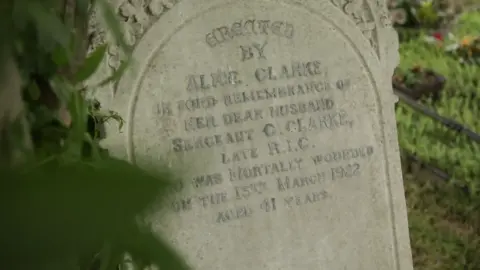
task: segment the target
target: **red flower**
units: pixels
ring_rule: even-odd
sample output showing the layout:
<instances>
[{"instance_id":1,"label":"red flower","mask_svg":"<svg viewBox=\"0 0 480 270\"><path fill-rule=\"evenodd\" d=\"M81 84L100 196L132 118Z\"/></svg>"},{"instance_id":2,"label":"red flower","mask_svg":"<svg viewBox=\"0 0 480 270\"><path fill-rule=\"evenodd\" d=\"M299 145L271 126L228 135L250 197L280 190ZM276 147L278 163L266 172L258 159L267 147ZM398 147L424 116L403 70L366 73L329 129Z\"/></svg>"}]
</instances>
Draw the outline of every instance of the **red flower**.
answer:
<instances>
[{"instance_id":1,"label":"red flower","mask_svg":"<svg viewBox=\"0 0 480 270\"><path fill-rule=\"evenodd\" d=\"M445 40L444 39L443 35L441 33L437 32L436 32L432 35L436 40L441 41Z\"/></svg>"}]
</instances>

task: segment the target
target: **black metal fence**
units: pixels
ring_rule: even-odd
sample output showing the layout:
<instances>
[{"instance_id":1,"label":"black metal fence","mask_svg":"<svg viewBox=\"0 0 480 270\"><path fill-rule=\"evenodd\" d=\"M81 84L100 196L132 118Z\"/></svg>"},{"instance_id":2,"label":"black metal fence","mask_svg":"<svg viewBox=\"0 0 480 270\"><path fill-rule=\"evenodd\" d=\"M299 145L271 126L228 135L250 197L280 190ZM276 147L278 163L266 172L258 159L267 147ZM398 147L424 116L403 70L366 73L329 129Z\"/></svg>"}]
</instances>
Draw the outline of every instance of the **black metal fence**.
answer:
<instances>
[{"instance_id":1,"label":"black metal fence","mask_svg":"<svg viewBox=\"0 0 480 270\"><path fill-rule=\"evenodd\" d=\"M468 138L474 142L480 143L480 134L479 134L458 122L448 118L443 117L433 110L422 104L405 95L401 89L394 87L394 92L399 98L400 102L404 103L416 111L435 120L440 123L444 126L450 129L459 133L463 133ZM441 169L434 166L423 161L414 153L410 153L402 149L402 152L408 160L420 164L421 167L430 171L437 176L447 181L451 179L451 175Z\"/></svg>"}]
</instances>

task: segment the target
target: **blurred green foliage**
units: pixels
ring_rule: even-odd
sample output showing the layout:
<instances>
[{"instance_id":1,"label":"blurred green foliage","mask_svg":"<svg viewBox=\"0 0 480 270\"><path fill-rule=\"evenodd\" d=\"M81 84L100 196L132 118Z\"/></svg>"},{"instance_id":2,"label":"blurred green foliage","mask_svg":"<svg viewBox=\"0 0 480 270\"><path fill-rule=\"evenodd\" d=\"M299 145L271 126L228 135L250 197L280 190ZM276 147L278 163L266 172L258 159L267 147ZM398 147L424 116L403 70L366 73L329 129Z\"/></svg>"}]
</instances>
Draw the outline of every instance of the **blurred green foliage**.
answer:
<instances>
[{"instance_id":1,"label":"blurred green foliage","mask_svg":"<svg viewBox=\"0 0 480 270\"><path fill-rule=\"evenodd\" d=\"M474 193L478 193L480 189L480 182L477 178L480 174L480 158L479 154L480 146L467 138L444 127L439 123L414 111L407 106L400 103L397 109L398 128L400 145L407 150L418 154L423 160L431 162L448 171L458 179L466 182ZM480 122L476 120L480 114L480 67L476 65L463 65L456 59L447 55L445 51L425 42L422 37L403 43L400 48L401 59L400 68L405 70L416 65L434 70L447 78L446 85L441 98L433 107L440 115L458 121L476 132L480 132Z\"/></svg>"},{"instance_id":2,"label":"blurred green foliage","mask_svg":"<svg viewBox=\"0 0 480 270\"><path fill-rule=\"evenodd\" d=\"M52 269L52 265L59 269L116 269L123 261L125 252L133 257L139 268L153 264L163 269L188 269L181 258L175 252L167 241L154 234L149 224L142 220L149 214L163 206L157 202L158 197L164 197L168 195L173 177L169 172L148 171L142 170L126 162L110 158L86 162L66 162L62 159L54 159L40 165L20 169L2 171L0 210L2 214L1 233L0 233L2 264L5 269ZM94 267L98 264L103 266L99 268Z\"/></svg>"},{"instance_id":3,"label":"blurred green foliage","mask_svg":"<svg viewBox=\"0 0 480 270\"><path fill-rule=\"evenodd\" d=\"M399 102L396 112L399 141L401 148L418 155L420 159L442 169L455 178L447 183L427 170L421 168L415 172L404 170L404 180L409 216L410 236L415 268L420 270L451 270L480 269L480 195L480 146L463 135L443 127L443 125ZM480 134L480 83L480 67L476 65L466 65L446 53L444 49L425 42L424 36L420 35L403 42L400 47L401 60L400 69L406 70L417 65L434 70L447 78L446 85L442 98L434 104L425 99L424 103L445 117L454 119ZM455 27L454 35L459 36L480 34L480 13L465 13ZM457 188L464 185L469 190Z\"/></svg>"},{"instance_id":4,"label":"blurred green foliage","mask_svg":"<svg viewBox=\"0 0 480 270\"><path fill-rule=\"evenodd\" d=\"M2 269L117 269L127 253L131 255L138 269L153 264L162 269L188 269L185 263L165 240L152 231L151 225L143 221L146 215L165 207L157 201L166 196L174 179L178 178L165 167L160 166L148 171L109 156L99 145L101 138L101 126L105 121L116 120L122 125L123 121L114 111L102 112L99 102L85 98L87 92L93 90L82 85L96 70L103 58L108 45L101 46L88 56L80 46L87 37L83 34L93 7L97 8L108 27L128 57L129 53L113 10L105 0L42 0L4 0L0 5L0 29L2 36L0 47L0 64L9 56L13 56L22 78L22 94L26 107L26 116L34 148L24 152L26 160L18 166L1 165L0 194L1 221L0 230ZM118 72L103 81L99 86L115 82L125 69L121 68ZM13 137L20 136L13 125L5 130ZM67 7L74 11L73 16L64 16Z\"/></svg>"}]
</instances>

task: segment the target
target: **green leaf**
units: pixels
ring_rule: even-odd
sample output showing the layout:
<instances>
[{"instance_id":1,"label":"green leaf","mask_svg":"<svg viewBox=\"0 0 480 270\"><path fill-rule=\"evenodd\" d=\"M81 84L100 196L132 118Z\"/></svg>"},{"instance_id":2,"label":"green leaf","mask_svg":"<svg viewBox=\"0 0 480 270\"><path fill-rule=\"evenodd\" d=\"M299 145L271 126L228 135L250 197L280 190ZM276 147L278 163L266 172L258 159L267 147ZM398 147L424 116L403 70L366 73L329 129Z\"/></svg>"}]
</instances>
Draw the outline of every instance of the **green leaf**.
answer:
<instances>
[{"instance_id":1,"label":"green leaf","mask_svg":"<svg viewBox=\"0 0 480 270\"><path fill-rule=\"evenodd\" d=\"M43 44L46 48L50 48L50 46L54 46L51 41L55 42L65 48L67 48L69 44L70 35L70 31L58 16L52 12L48 12L43 5L36 1L29 1L27 8L30 15L32 19L38 30L39 37Z\"/></svg>"},{"instance_id":2,"label":"green leaf","mask_svg":"<svg viewBox=\"0 0 480 270\"><path fill-rule=\"evenodd\" d=\"M91 14L90 12L91 10L89 9L91 4L92 4L92 0L82 0L78 1L78 0L76 2L76 8L78 12L80 17L85 17Z\"/></svg>"},{"instance_id":3,"label":"green leaf","mask_svg":"<svg viewBox=\"0 0 480 270\"><path fill-rule=\"evenodd\" d=\"M142 261L145 265L149 265L153 264L158 266L159 269L172 270L186 270L190 268L166 240L161 238L153 233L152 230L145 227L137 230L129 230L131 231L135 231L135 234L129 234L125 237L118 240L117 245L121 247L123 246L128 247L129 252L135 261Z\"/></svg>"},{"instance_id":4,"label":"green leaf","mask_svg":"<svg viewBox=\"0 0 480 270\"><path fill-rule=\"evenodd\" d=\"M98 0L97 3L98 4L106 24L116 40L116 42L120 47L123 51L124 53L128 53L130 51L129 47L125 41L123 37L123 32L119 23L116 15L113 8L111 6L106 0Z\"/></svg>"},{"instance_id":5,"label":"green leaf","mask_svg":"<svg viewBox=\"0 0 480 270\"><path fill-rule=\"evenodd\" d=\"M39 99L40 97L40 90L36 82L34 81L32 81L28 87L28 92L31 99L35 101Z\"/></svg>"},{"instance_id":6,"label":"green leaf","mask_svg":"<svg viewBox=\"0 0 480 270\"><path fill-rule=\"evenodd\" d=\"M71 58L69 55L69 51L64 48L59 46L53 51L52 55L52 59L57 66L58 67L62 67L68 64Z\"/></svg>"},{"instance_id":7,"label":"green leaf","mask_svg":"<svg viewBox=\"0 0 480 270\"><path fill-rule=\"evenodd\" d=\"M65 154L74 159L81 159L84 140L85 139L84 135L87 131L86 126L87 128L88 106L80 92L77 92L72 93L68 108L72 119L72 123L69 135L65 141L65 146L66 152Z\"/></svg>"},{"instance_id":8,"label":"green leaf","mask_svg":"<svg viewBox=\"0 0 480 270\"><path fill-rule=\"evenodd\" d=\"M26 269L47 269L43 266L53 263L64 262L100 251L100 247L109 242L115 254L127 252L142 260L174 267L161 267L161 269L171 269L180 270L187 269L184 263L169 244L154 235L151 229L138 224L138 218L143 216L154 206L163 207L157 199L167 196L174 178L170 171L156 169L155 172L141 169L125 161L111 158L92 162L80 162L66 163L60 159L56 159L41 166L25 171L2 170L0 185L0 211L2 218L0 225L0 233L2 265L5 269L15 270Z\"/></svg>"},{"instance_id":9,"label":"green leaf","mask_svg":"<svg viewBox=\"0 0 480 270\"><path fill-rule=\"evenodd\" d=\"M98 67L102 61L106 52L107 46L108 45L103 45L99 47L84 61L83 65L75 76L74 82L77 83L84 81L90 77L98 68Z\"/></svg>"},{"instance_id":10,"label":"green leaf","mask_svg":"<svg viewBox=\"0 0 480 270\"><path fill-rule=\"evenodd\" d=\"M109 77L99 83L96 87L104 87L109 84L112 83L117 83L118 81L124 73L129 65L130 61L128 60L123 62L122 62L119 68Z\"/></svg>"}]
</instances>

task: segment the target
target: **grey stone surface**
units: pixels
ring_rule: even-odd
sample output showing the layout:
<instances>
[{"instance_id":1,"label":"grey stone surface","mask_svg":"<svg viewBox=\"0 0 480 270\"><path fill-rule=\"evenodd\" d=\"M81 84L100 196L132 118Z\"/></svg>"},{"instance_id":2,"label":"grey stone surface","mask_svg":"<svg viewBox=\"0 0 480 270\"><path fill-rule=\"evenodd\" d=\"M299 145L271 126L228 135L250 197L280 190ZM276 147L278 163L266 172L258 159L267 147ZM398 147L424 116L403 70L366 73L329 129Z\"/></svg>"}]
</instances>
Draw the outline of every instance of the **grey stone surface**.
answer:
<instances>
[{"instance_id":1,"label":"grey stone surface","mask_svg":"<svg viewBox=\"0 0 480 270\"><path fill-rule=\"evenodd\" d=\"M141 165L167 161L183 178L182 191L172 198L169 211L152 216L154 229L167 233L173 243L196 269L246 269L411 270L412 266L405 201L400 165L394 109L395 98L391 88L391 76L398 61L398 41L389 21L384 1L274 0L185 0L177 2L153 1L121 1L114 3L124 23L127 38L134 49L134 64L117 85L97 94L104 105L120 113L127 122L123 133L119 134L111 127L105 145L115 153ZM117 68L122 55L112 46L101 73L107 75ZM97 38L99 44L108 39L103 31Z\"/></svg>"}]
</instances>

